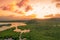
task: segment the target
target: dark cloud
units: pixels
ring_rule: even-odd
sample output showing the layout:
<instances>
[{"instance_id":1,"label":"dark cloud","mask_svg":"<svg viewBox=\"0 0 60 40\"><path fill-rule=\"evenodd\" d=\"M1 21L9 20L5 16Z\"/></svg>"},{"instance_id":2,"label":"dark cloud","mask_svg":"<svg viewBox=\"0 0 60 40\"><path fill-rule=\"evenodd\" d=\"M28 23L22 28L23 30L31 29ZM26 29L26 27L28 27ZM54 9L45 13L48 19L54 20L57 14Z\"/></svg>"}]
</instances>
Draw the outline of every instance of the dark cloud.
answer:
<instances>
[{"instance_id":1,"label":"dark cloud","mask_svg":"<svg viewBox=\"0 0 60 40\"><path fill-rule=\"evenodd\" d=\"M60 8L60 3L57 3L56 6L58 8Z\"/></svg>"},{"instance_id":2,"label":"dark cloud","mask_svg":"<svg viewBox=\"0 0 60 40\"><path fill-rule=\"evenodd\" d=\"M29 0L22 0L17 4L19 7L26 6L27 6L29 2Z\"/></svg>"},{"instance_id":3,"label":"dark cloud","mask_svg":"<svg viewBox=\"0 0 60 40\"><path fill-rule=\"evenodd\" d=\"M58 3L59 1L60 3L60 0L52 0L52 2Z\"/></svg>"},{"instance_id":4,"label":"dark cloud","mask_svg":"<svg viewBox=\"0 0 60 40\"><path fill-rule=\"evenodd\" d=\"M59 2L60 0L56 0L54 1Z\"/></svg>"},{"instance_id":5,"label":"dark cloud","mask_svg":"<svg viewBox=\"0 0 60 40\"><path fill-rule=\"evenodd\" d=\"M33 10L32 6L27 6L25 10L26 12L30 10Z\"/></svg>"},{"instance_id":6,"label":"dark cloud","mask_svg":"<svg viewBox=\"0 0 60 40\"><path fill-rule=\"evenodd\" d=\"M31 17L33 16L15 16L17 17L9 16L0 16L0 21L4 21L13 20L26 20L35 19Z\"/></svg>"}]
</instances>

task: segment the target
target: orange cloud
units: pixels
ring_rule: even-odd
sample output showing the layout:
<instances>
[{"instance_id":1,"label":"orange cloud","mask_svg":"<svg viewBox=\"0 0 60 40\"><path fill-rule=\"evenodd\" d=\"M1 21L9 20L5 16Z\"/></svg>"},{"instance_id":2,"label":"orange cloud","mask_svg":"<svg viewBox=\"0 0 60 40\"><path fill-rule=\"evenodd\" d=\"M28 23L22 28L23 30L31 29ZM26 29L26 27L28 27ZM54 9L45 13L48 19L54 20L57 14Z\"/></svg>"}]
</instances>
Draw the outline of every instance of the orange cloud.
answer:
<instances>
[{"instance_id":1,"label":"orange cloud","mask_svg":"<svg viewBox=\"0 0 60 40\"><path fill-rule=\"evenodd\" d=\"M33 10L32 6L27 6L25 10L27 13L29 10Z\"/></svg>"},{"instance_id":2,"label":"orange cloud","mask_svg":"<svg viewBox=\"0 0 60 40\"><path fill-rule=\"evenodd\" d=\"M57 3L56 6L58 8L60 8L60 3Z\"/></svg>"},{"instance_id":3,"label":"orange cloud","mask_svg":"<svg viewBox=\"0 0 60 40\"><path fill-rule=\"evenodd\" d=\"M60 5L60 4L54 4L57 3L59 0L56 0L54 1L55 3L53 3L51 1L53 1L53 0L31 0L31 1L30 0L21 0L19 2L16 2L17 0L15 1L15 0L12 2L11 3L7 3L7 5L3 5L3 7L2 6L0 11L0 15L1 17L4 17L4 20L6 17L7 19L12 19L13 18L13 19L31 19L36 17L36 18L41 18L41 17L44 17L45 15L48 15L48 14L56 14L57 12L60 13L60 12L58 8L56 8L56 5L57 5L58 7L60 7L59 5ZM52 15L49 15L49 16L52 16ZM3 3L5 3L4 1ZM30 2L32 3L30 4ZM6 13L4 14L4 13ZM35 15L35 14L37 14ZM5 0L6 1L6 0ZM8 2L8 1L7 2ZM55 1L56 1L56 2ZM32 8L33 7L33 8ZM2 11L1 11L2 10ZM37 17L36 16L37 16Z\"/></svg>"},{"instance_id":4,"label":"orange cloud","mask_svg":"<svg viewBox=\"0 0 60 40\"><path fill-rule=\"evenodd\" d=\"M27 16L20 14L8 11L4 10L0 10L0 20L29 20L35 18L35 16L33 15Z\"/></svg>"},{"instance_id":5,"label":"orange cloud","mask_svg":"<svg viewBox=\"0 0 60 40\"><path fill-rule=\"evenodd\" d=\"M23 7L28 5L29 4L29 0L20 0L22 1L17 4L19 7Z\"/></svg>"},{"instance_id":6,"label":"orange cloud","mask_svg":"<svg viewBox=\"0 0 60 40\"><path fill-rule=\"evenodd\" d=\"M48 15L44 16L44 17L49 18L51 18L55 15L52 14Z\"/></svg>"}]
</instances>

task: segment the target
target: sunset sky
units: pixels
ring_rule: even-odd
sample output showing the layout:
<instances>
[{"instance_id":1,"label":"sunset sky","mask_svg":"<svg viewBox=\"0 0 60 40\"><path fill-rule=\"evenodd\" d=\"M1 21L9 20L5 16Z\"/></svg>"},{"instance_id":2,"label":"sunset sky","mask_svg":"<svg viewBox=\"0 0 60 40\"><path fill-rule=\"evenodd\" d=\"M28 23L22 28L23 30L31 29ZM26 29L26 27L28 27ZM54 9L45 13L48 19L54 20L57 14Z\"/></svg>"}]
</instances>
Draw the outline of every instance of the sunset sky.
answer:
<instances>
[{"instance_id":1,"label":"sunset sky","mask_svg":"<svg viewBox=\"0 0 60 40\"><path fill-rule=\"evenodd\" d=\"M0 0L0 20L27 20L37 18L46 18L43 16L50 15L51 17L51 14L56 15L56 14L60 14L60 1L58 0Z\"/></svg>"}]
</instances>

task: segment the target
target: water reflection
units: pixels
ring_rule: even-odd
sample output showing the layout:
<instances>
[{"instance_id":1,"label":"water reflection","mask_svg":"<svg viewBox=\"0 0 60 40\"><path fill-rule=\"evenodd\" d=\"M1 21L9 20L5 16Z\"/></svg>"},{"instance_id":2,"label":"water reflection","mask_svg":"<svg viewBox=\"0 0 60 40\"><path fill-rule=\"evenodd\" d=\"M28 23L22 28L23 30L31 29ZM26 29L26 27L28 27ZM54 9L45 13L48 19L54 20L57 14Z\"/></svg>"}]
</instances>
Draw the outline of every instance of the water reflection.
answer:
<instances>
[{"instance_id":1,"label":"water reflection","mask_svg":"<svg viewBox=\"0 0 60 40\"><path fill-rule=\"evenodd\" d=\"M0 31L3 31L11 28L16 27L17 30L17 26L26 26L27 24L23 22L7 22L5 23L0 23L0 25L3 25L2 27L0 26ZM10 26L6 26L10 24L11 24Z\"/></svg>"},{"instance_id":2,"label":"water reflection","mask_svg":"<svg viewBox=\"0 0 60 40\"><path fill-rule=\"evenodd\" d=\"M14 22L10 23L0 23L0 25L8 24L6 25L11 24L8 28L8 26L4 26L0 27L0 31L3 31L13 27L17 28L16 29L12 31L17 32L19 32L20 33L19 40L26 40L26 38L22 39L22 37L21 39L22 33L30 32L30 30L23 29L25 30L18 29L18 26L26 26L27 24L23 22L18 23L20 22ZM6 40L15 40L11 38L7 38L9 39L3 39Z\"/></svg>"},{"instance_id":3,"label":"water reflection","mask_svg":"<svg viewBox=\"0 0 60 40\"><path fill-rule=\"evenodd\" d=\"M14 25L14 27L19 26L23 26L28 25L22 22L20 23L11 23L12 28Z\"/></svg>"},{"instance_id":4,"label":"water reflection","mask_svg":"<svg viewBox=\"0 0 60 40\"><path fill-rule=\"evenodd\" d=\"M22 22L8 22L4 23L0 23L0 25L6 25L11 24L11 26L23 26L28 25L26 23Z\"/></svg>"}]
</instances>

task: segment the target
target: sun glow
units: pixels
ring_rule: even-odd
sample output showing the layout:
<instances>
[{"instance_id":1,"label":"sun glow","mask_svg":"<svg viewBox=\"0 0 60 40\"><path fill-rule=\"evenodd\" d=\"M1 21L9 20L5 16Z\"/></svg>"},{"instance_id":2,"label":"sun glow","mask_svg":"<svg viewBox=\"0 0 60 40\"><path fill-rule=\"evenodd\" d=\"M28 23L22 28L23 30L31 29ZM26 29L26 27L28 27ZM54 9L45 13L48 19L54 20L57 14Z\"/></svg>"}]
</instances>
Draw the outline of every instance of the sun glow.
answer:
<instances>
[{"instance_id":1,"label":"sun glow","mask_svg":"<svg viewBox=\"0 0 60 40\"><path fill-rule=\"evenodd\" d=\"M53 14L54 16L57 12L58 13L59 10L57 9L55 4L50 4L52 3L48 4L42 4L42 5L38 3L34 5L32 5L33 9L32 11L28 11L25 15L27 15L27 16L32 14L36 14L36 18L46 18L43 16Z\"/></svg>"},{"instance_id":2,"label":"sun glow","mask_svg":"<svg viewBox=\"0 0 60 40\"><path fill-rule=\"evenodd\" d=\"M9 6L10 7L5 10L11 10L9 11L16 12L18 17L19 13L21 17L22 16L29 16L34 14L35 19L36 18L40 18L45 19L46 17L44 16L52 14L54 15L58 13L60 13L60 9L56 7L56 3L52 3L51 1L47 1L47 0L46 1L42 1L42 0L38 2L34 3L36 4L32 3L29 3L28 0L27 1L23 0L19 3L18 4L17 6L16 2L12 2ZM48 18L48 17L47 16L47 18Z\"/></svg>"}]
</instances>

